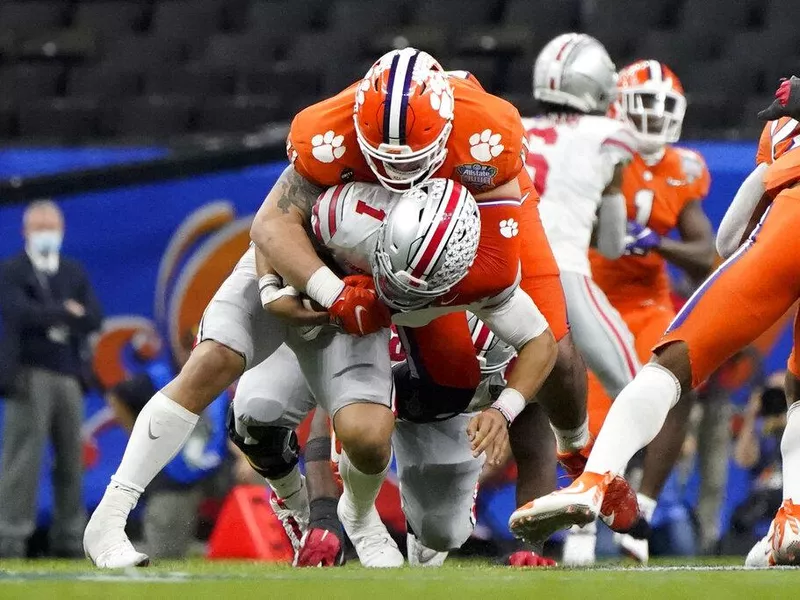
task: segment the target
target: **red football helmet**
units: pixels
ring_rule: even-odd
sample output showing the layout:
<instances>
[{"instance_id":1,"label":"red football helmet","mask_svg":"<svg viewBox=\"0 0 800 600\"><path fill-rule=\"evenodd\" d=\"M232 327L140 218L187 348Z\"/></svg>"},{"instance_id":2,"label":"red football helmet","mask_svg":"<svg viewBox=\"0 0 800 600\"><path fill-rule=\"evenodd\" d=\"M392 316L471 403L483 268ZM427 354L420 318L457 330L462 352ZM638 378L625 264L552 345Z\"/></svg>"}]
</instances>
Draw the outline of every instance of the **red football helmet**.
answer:
<instances>
[{"instance_id":1,"label":"red football helmet","mask_svg":"<svg viewBox=\"0 0 800 600\"><path fill-rule=\"evenodd\" d=\"M644 153L657 152L666 144L675 142L679 140L686 107L686 101L682 86L676 75L666 65L654 60L642 60L625 67L619 73L618 86L620 94L621 110L639 132Z\"/></svg>"},{"instance_id":2,"label":"red football helmet","mask_svg":"<svg viewBox=\"0 0 800 600\"><path fill-rule=\"evenodd\" d=\"M446 146L452 127L454 104L453 93L445 72L436 60L428 54L412 48L388 52L372 66L356 89L354 113L355 129L360 147L368 164L382 185L393 191L402 191L421 184L435 173L445 160L447 152Z\"/></svg>"}]
</instances>

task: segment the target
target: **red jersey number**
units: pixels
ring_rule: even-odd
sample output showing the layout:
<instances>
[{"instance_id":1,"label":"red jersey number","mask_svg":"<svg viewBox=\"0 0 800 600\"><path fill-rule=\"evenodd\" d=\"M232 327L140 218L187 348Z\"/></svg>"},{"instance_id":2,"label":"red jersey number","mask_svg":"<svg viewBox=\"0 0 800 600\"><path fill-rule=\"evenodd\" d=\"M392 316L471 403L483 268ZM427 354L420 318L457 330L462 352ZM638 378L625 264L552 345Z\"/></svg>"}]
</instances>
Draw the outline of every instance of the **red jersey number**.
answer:
<instances>
[{"instance_id":1,"label":"red jersey number","mask_svg":"<svg viewBox=\"0 0 800 600\"><path fill-rule=\"evenodd\" d=\"M376 219L382 222L386 214L384 210L375 208L369 205L362 200L358 200L355 208L355 212L359 214L364 214Z\"/></svg>"},{"instance_id":2,"label":"red jersey number","mask_svg":"<svg viewBox=\"0 0 800 600\"><path fill-rule=\"evenodd\" d=\"M530 152L527 157L526 164L534 169L533 183L536 190L540 196L544 194L546 190L549 167L544 156L534 152ZM553 127L548 128L534 128L530 129L526 132L528 136L534 136L542 140L545 145L551 145L556 142L558 137L557 130Z\"/></svg>"}]
</instances>

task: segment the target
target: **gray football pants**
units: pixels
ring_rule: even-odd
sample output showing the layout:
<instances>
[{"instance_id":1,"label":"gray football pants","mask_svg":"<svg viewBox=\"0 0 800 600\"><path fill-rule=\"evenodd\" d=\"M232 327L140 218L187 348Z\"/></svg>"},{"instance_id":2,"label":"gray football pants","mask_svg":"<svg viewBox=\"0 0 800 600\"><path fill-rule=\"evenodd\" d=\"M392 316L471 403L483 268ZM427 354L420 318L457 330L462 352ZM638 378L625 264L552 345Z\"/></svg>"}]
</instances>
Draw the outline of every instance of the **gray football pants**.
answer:
<instances>
[{"instance_id":1,"label":"gray football pants","mask_svg":"<svg viewBox=\"0 0 800 600\"><path fill-rule=\"evenodd\" d=\"M610 304L605 295L591 279L579 273L562 271L561 279L566 299L568 316L573 340L588 366L596 375L611 398L614 399L633 378L641 367L635 348L634 339L623 319L615 308Z\"/></svg>"}]
</instances>

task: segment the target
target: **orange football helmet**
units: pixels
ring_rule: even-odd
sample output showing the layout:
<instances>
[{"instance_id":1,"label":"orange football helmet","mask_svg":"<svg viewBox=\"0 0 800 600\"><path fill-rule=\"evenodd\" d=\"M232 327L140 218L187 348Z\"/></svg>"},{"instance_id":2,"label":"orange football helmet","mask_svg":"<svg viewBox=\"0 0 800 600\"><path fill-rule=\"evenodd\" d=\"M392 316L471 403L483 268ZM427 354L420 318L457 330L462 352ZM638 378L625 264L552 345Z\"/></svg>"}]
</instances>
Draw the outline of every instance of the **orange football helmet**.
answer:
<instances>
[{"instance_id":1,"label":"orange football helmet","mask_svg":"<svg viewBox=\"0 0 800 600\"><path fill-rule=\"evenodd\" d=\"M405 48L387 53L372 66L356 89L354 112L355 129L359 145L369 166L383 186L393 191L401 191L419 185L432 176L445 160L447 152L446 145L451 131L454 112L453 92L443 69L431 55L412 48Z\"/></svg>"},{"instance_id":2,"label":"orange football helmet","mask_svg":"<svg viewBox=\"0 0 800 600\"><path fill-rule=\"evenodd\" d=\"M638 131L640 136L644 153L657 152L666 144L679 141L686 108L686 101L682 85L677 77L666 65L654 60L642 60L627 66L619 72L618 85L623 116L627 117Z\"/></svg>"}]
</instances>

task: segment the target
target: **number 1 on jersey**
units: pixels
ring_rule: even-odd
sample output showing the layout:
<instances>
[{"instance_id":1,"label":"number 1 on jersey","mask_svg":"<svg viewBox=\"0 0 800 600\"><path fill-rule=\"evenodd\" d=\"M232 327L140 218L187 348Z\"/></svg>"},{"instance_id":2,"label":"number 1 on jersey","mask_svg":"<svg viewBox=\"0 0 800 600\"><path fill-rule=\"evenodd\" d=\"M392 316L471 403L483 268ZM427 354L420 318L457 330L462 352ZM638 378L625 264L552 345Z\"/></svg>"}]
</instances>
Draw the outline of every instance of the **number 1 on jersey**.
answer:
<instances>
[{"instance_id":1,"label":"number 1 on jersey","mask_svg":"<svg viewBox=\"0 0 800 600\"><path fill-rule=\"evenodd\" d=\"M636 192L634 196L634 204L636 208L636 222L643 226L647 226L651 215L654 199L654 191L647 189L641 189Z\"/></svg>"},{"instance_id":2,"label":"number 1 on jersey","mask_svg":"<svg viewBox=\"0 0 800 600\"><path fill-rule=\"evenodd\" d=\"M364 214L376 219L382 222L386 214L384 210L375 208L369 205L362 200L358 200L355 208L355 212L359 214Z\"/></svg>"}]
</instances>

